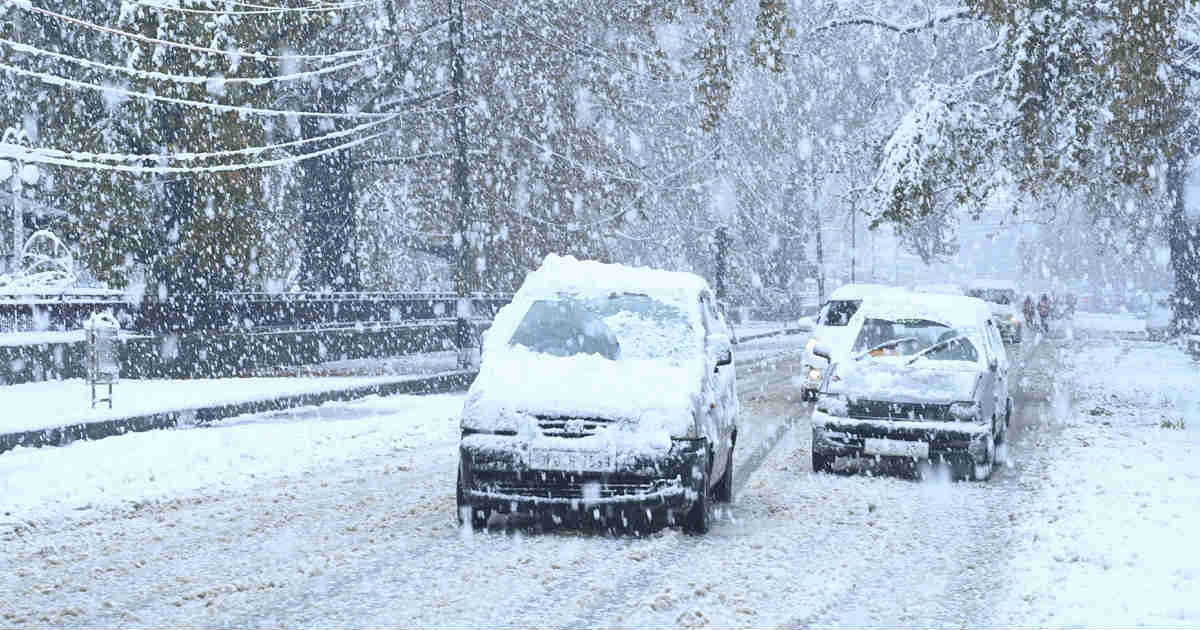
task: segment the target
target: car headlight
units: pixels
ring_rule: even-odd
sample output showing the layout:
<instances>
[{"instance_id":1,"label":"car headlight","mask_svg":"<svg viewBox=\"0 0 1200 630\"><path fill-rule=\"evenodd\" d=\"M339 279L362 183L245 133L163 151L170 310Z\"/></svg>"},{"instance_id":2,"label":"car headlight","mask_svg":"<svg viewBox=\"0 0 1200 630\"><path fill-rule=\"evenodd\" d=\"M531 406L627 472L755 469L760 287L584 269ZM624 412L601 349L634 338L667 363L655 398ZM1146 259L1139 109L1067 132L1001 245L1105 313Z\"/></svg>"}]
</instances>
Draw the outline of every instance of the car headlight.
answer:
<instances>
[{"instance_id":1,"label":"car headlight","mask_svg":"<svg viewBox=\"0 0 1200 630\"><path fill-rule=\"evenodd\" d=\"M1018 319L1016 315L1012 315L1011 317L1010 315L1010 321L1013 325L1018 323Z\"/></svg>"},{"instance_id":2,"label":"car headlight","mask_svg":"<svg viewBox=\"0 0 1200 630\"><path fill-rule=\"evenodd\" d=\"M810 337L810 338L805 347L805 352L810 353L815 346L820 342L816 337Z\"/></svg>"},{"instance_id":3,"label":"car headlight","mask_svg":"<svg viewBox=\"0 0 1200 630\"><path fill-rule=\"evenodd\" d=\"M821 381L821 370L815 367L811 367L808 371L808 380L812 382Z\"/></svg>"},{"instance_id":4,"label":"car headlight","mask_svg":"<svg viewBox=\"0 0 1200 630\"><path fill-rule=\"evenodd\" d=\"M977 403L973 401L966 401L962 402L957 402L950 404L949 413L954 420L963 421L979 421L979 407Z\"/></svg>"},{"instance_id":5,"label":"car headlight","mask_svg":"<svg viewBox=\"0 0 1200 630\"><path fill-rule=\"evenodd\" d=\"M844 416L848 415L848 399L842 394L820 393L815 409L821 412L834 416Z\"/></svg>"}]
</instances>

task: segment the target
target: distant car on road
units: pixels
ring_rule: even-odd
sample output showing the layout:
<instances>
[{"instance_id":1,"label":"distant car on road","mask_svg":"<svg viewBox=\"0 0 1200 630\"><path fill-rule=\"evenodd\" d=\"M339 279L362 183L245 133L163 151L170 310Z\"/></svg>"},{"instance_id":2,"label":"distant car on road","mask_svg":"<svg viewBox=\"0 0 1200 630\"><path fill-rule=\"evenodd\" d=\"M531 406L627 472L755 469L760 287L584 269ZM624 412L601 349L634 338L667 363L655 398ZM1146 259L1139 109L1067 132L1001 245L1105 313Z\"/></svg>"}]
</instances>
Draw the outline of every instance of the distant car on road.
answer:
<instances>
[{"instance_id":1,"label":"distant car on road","mask_svg":"<svg viewBox=\"0 0 1200 630\"><path fill-rule=\"evenodd\" d=\"M1007 280L975 280L968 284L965 292L967 296L978 298L988 303L994 318L994 322L1006 342L1017 344L1021 343L1023 336L1023 325L1019 308L1021 300L1015 283Z\"/></svg>"},{"instance_id":2,"label":"distant car on road","mask_svg":"<svg viewBox=\"0 0 1200 630\"><path fill-rule=\"evenodd\" d=\"M905 291L899 288L879 284L851 283L840 287L833 292L818 313L811 337L805 349L801 395L803 400L814 400L824 372L829 363L826 359L814 356L811 350L819 343L829 349L837 360L850 350L850 346L858 332L857 328L861 320L854 318L863 302L880 296ZM806 322L801 321L802 328Z\"/></svg>"},{"instance_id":3,"label":"distant car on road","mask_svg":"<svg viewBox=\"0 0 1200 630\"><path fill-rule=\"evenodd\" d=\"M1170 295L1166 293L1156 293L1151 302L1145 320L1147 335L1150 340L1162 340L1167 338L1173 313L1170 301Z\"/></svg>"},{"instance_id":4,"label":"distant car on road","mask_svg":"<svg viewBox=\"0 0 1200 630\"><path fill-rule=\"evenodd\" d=\"M949 464L957 477L989 478L999 445L1005 441L1013 403L1008 393L1009 369L1007 355L988 305L975 298L922 294L911 295L864 305L860 312L864 318L849 358L835 362L823 380L812 420L812 463L814 471L831 470L837 457L898 458L940 461ZM829 355L828 348L817 347L817 355Z\"/></svg>"},{"instance_id":5,"label":"distant car on road","mask_svg":"<svg viewBox=\"0 0 1200 630\"><path fill-rule=\"evenodd\" d=\"M497 313L484 341L480 372L469 390L462 413L457 499L459 521L482 529L492 513L519 514L554 522L586 520L621 526L643 522L644 514L660 515L698 534L709 530L711 501L732 501L733 451L737 436L738 403L729 329L704 279L693 274L607 264L551 255L527 278L511 302Z\"/></svg>"}]
</instances>

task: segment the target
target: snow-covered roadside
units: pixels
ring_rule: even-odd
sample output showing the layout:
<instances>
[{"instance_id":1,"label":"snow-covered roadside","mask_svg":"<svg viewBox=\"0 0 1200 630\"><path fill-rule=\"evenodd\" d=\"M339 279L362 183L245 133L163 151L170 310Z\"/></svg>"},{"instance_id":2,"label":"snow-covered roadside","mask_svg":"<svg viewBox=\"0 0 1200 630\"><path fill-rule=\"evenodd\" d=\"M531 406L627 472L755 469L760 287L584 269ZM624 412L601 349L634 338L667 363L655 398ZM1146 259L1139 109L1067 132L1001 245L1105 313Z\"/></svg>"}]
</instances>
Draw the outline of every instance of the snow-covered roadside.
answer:
<instances>
[{"instance_id":1,"label":"snow-covered roadside","mask_svg":"<svg viewBox=\"0 0 1200 630\"><path fill-rule=\"evenodd\" d=\"M269 476L292 475L320 466L336 466L355 457L399 451L434 442L449 442L456 438L463 394L448 395L375 397L336 406L342 413L348 407L362 411L363 417L331 421L320 416L322 407L315 408L316 419L285 423L238 423L236 417L215 428L136 433L57 448L18 448L0 456L0 525L12 526L88 509L103 510L152 501L167 500L199 491L207 493L240 490Z\"/></svg>"},{"instance_id":2,"label":"snow-covered roadside","mask_svg":"<svg viewBox=\"0 0 1200 630\"><path fill-rule=\"evenodd\" d=\"M1200 398L1200 368L1174 346L1136 341L1093 340L1077 338L1064 352L1066 367L1052 398L1047 439L1053 443L1030 473L1041 488L1013 517L1017 542L1010 566L1011 590L995 612L996 623L1047 626L1195 626L1200 620L1200 546L1195 543L1200 527Z\"/></svg>"},{"instance_id":3,"label":"snow-covered roadside","mask_svg":"<svg viewBox=\"0 0 1200 630\"><path fill-rule=\"evenodd\" d=\"M102 404L92 409L90 402L90 389L85 380L73 379L0 386L0 433L27 431L61 426L72 423L96 421L169 411L269 399L285 396L336 390L398 381L406 378L395 376L360 377L266 378L235 378L170 380L166 379L126 380L114 385L112 409Z\"/></svg>"}]
</instances>

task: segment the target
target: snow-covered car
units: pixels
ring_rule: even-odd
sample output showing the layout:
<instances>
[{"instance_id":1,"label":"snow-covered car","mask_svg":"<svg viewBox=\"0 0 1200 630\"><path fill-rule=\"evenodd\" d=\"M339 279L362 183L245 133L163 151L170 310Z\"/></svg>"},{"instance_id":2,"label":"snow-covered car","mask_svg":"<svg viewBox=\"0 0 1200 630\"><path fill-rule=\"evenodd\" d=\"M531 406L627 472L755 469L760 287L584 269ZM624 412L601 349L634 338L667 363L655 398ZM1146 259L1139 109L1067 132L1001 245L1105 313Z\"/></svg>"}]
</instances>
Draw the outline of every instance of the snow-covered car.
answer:
<instances>
[{"instance_id":1,"label":"snow-covered car","mask_svg":"<svg viewBox=\"0 0 1200 630\"><path fill-rule=\"evenodd\" d=\"M974 280L966 287L966 295L972 297L979 298L988 304L994 317L994 322L1006 342L1018 344L1023 340L1023 314L1020 310L1021 302L1016 284L1007 280Z\"/></svg>"},{"instance_id":2,"label":"snow-covered car","mask_svg":"<svg viewBox=\"0 0 1200 630\"><path fill-rule=\"evenodd\" d=\"M499 310L484 340L480 372L470 388L462 412L457 500L459 520L483 528L492 513L518 514L555 522L582 520L625 527L652 520L682 524L686 531L702 533L709 529L712 501L731 501L738 404L729 329L705 280L694 274L631 267L550 255L523 283L510 304Z\"/></svg>"},{"instance_id":3,"label":"snow-covered car","mask_svg":"<svg viewBox=\"0 0 1200 630\"><path fill-rule=\"evenodd\" d=\"M1157 293L1153 296L1145 321L1145 329L1150 340L1161 340L1167 337L1172 317L1172 309L1170 303L1170 295L1166 293Z\"/></svg>"},{"instance_id":4,"label":"snow-covered car","mask_svg":"<svg viewBox=\"0 0 1200 630\"><path fill-rule=\"evenodd\" d=\"M853 283L842 286L835 290L818 312L812 334L803 354L803 375L801 391L802 400L814 400L824 372L829 364L827 360L816 356L811 352L818 343L829 349L837 360L845 356L858 331L857 327L861 320L855 317L864 301L880 296L903 291L899 288L880 284Z\"/></svg>"},{"instance_id":5,"label":"snow-covered car","mask_svg":"<svg viewBox=\"0 0 1200 630\"><path fill-rule=\"evenodd\" d=\"M894 299L866 304L861 310L863 321L849 359L834 363L823 382L812 420L812 464L815 471L830 470L838 457L869 458L898 458L949 463L956 476L983 479L990 475L998 446L1005 441L1013 404L1008 392L1009 370L1007 355L988 305L975 298L925 294L911 294ZM818 354L829 354L826 348L817 347Z\"/></svg>"}]
</instances>

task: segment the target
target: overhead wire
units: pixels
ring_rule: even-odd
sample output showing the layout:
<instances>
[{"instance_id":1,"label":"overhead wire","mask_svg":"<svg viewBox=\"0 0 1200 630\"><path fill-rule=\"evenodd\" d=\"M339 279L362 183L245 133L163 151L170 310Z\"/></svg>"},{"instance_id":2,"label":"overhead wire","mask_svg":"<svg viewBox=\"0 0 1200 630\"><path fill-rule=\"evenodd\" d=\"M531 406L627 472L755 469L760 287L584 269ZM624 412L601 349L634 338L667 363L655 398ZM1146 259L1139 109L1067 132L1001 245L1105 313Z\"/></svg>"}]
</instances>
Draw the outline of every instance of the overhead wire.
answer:
<instances>
[{"instance_id":1,"label":"overhead wire","mask_svg":"<svg viewBox=\"0 0 1200 630\"><path fill-rule=\"evenodd\" d=\"M49 85L60 86L67 86L79 89L88 89L114 95L145 99L219 111L262 116L285 116L315 118L344 119L386 118L395 115L391 113L373 113L369 112L351 113L279 110L240 105L228 105L159 95L147 92L136 91L114 86L105 86L66 78L0 63L0 71L32 77Z\"/></svg>"},{"instance_id":2,"label":"overhead wire","mask_svg":"<svg viewBox=\"0 0 1200 630\"><path fill-rule=\"evenodd\" d=\"M17 7L22 10L47 16L90 29L120 36L143 42L233 58L249 58L264 61L281 61L285 60L302 61L326 61L371 54L391 48L391 44L356 50L340 51L335 53L315 55L300 54L278 55L235 50L226 50L161 39L98 24L45 9L28 3L15 0L2 0L3 4Z\"/></svg>"},{"instance_id":3,"label":"overhead wire","mask_svg":"<svg viewBox=\"0 0 1200 630\"><path fill-rule=\"evenodd\" d=\"M200 166L181 167L159 166L139 166L98 162L89 162L64 158L52 157L31 152L21 145L0 141L0 157L7 157L33 163L107 171L124 172L138 174L184 174L228 172L252 169L260 169L293 164L336 152L352 148L382 137L390 131L385 130L371 135L324 149L301 155L255 162Z\"/></svg>"},{"instance_id":4,"label":"overhead wire","mask_svg":"<svg viewBox=\"0 0 1200 630\"><path fill-rule=\"evenodd\" d=\"M207 152L175 152L167 154L134 154L89 152L42 148L31 148L21 155L34 155L79 161L110 162L172 161L179 162L187 162L239 156L254 156L273 151L322 142L351 136L389 122L400 117L398 113L391 118L376 120L347 129L327 133L319 136L269 145L230 150Z\"/></svg>"},{"instance_id":5,"label":"overhead wire","mask_svg":"<svg viewBox=\"0 0 1200 630\"><path fill-rule=\"evenodd\" d=\"M130 75L152 80L169 81L186 84L205 85L215 82L219 84L247 84L258 86L274 82L290 81L309 78L352 68L381 59L383 55L370 55L313 70L266 77L234 77L183 75L144 70L102 63L39 48L26 44L0 38L0 45L4 45L18 52L57 59L85 67Z\"/></svg>"},{"instance_id":6,"label":"overhead wire","mask_svg":"<svg viewBox=\"0 0 1200 630\"><path fill-rule=\"evenodd\" d=\"M351 2L329 5L317 5L305 7L264 7L247 10L198 9L189 7L167 5L149 0L133 0L133 4L166 11L171 11L188 14L239 16L262 15L270 15L300 12L314 13L347 10L377 4L383 0L370 0L358 2Z\"/></svg>"}]
</instances>

